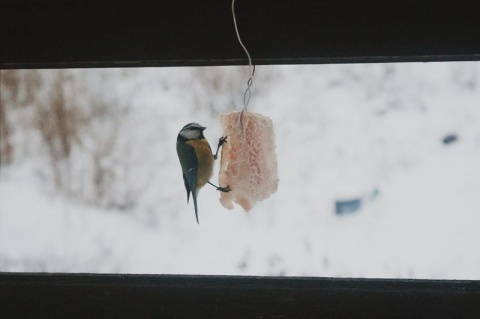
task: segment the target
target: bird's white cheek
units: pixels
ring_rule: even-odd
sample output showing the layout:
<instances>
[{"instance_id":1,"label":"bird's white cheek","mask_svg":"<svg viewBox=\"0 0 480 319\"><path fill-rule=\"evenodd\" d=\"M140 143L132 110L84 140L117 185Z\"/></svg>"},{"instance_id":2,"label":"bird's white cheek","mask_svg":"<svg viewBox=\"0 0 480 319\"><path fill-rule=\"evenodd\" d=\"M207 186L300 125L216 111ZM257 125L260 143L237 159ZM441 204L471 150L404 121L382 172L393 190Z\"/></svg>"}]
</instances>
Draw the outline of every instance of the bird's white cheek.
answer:
<instances>
[{"instance_id":1,"label":"bird's white cheek","mask_svg":"<svg viewBox=\"0 0 480 319\"><path fill-rule=\"evenodd\" d=\"M197 139L199 135L199 132L195 130L185 130L180 132L180 136L188 140Z\"/></svg>"}]
</instances>

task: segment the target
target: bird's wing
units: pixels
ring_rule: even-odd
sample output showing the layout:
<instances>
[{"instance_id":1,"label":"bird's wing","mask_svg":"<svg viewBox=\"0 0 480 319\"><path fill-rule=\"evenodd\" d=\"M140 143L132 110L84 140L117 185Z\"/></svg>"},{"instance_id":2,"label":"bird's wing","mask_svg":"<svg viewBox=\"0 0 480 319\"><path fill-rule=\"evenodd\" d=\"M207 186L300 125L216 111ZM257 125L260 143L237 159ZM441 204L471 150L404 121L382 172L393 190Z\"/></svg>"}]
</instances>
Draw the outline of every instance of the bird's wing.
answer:
<instances>
[{"instance_id":1,"label":"bird's wing","mask_svg":"<svg viewBox=\"0 0 480 319\"><path fill-rule=\"evenodd\" d=\"M185 187L187 194L187 203L189 203L189 199L191 190L190 190L187 179L185 174L183 174L183 178Z\"/></svg>"},{"instance_id":2,"label":"bird's wing","mask_svg":"<svg viewBox=\"0 0 480 319\"><path fill-rule=\"evenodd\" d=\"M195 151L194 147L186 143L177 142L176 149L177 147L177 152L180 162L182 170L184 182L187 193L187 200L188 202L190 192L194 192L196 188L197 171L198 167L198 162Z\"/></svg>"},{"instance_id":3,"label":"bird's wing","mask_svg":"<svg viewBox=\"0 0 480 319\"><path fill-rule=\"evenodd\" d=\"M198 217L197 200L196 196L197 194L196 189L197 179L198 161L196 156L195 149L191 145L184 143L177 143L177 151L180 161L182 169L184 182L187 193L187 203L189 200L189 196L191 191L194 202L196 218L198 224Z\"/></svg>"}]
</instances>

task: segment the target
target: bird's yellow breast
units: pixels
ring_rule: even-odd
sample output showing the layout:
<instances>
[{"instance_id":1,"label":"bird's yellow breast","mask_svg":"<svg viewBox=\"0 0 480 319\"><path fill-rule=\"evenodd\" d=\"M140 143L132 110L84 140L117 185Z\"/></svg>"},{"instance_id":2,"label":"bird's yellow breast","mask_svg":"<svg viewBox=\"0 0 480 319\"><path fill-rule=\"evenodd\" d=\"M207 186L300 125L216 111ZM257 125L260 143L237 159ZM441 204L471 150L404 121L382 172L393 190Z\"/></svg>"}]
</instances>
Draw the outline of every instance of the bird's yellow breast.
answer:
<instances>
[{"instance_id":1,"label":"bird's yellow breast","mask_svg":"<svg viewBox=\"0 0 480 319\"><path fill-rule=\"evenodd\" d=\"M212 175L213 171L214 158L212 154L211 149L207 140L205 138L200 140L192 140L185 142L192 146L195 150L198 161L197 178L197 191L207 183Z\"/></svg>"}]
</instances>

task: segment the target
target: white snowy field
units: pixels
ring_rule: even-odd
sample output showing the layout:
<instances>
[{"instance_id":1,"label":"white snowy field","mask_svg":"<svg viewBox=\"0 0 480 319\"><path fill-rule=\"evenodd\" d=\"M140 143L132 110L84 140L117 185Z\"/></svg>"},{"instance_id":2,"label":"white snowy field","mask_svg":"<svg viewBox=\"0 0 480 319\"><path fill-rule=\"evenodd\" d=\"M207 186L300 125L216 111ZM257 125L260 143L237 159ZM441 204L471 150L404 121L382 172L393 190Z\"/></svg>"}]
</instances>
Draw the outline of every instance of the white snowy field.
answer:
<instances>
[{"instance_id":1,"label":"white snowy field","mask_svg":"<svg viewBox=\"0 0 480 319\"><path fill-rule=\"evenodd\" d=\"M98 121L72 150L64 174L69 191L57 191L52 180L51 164L39 133L27 127L36 104L20 110L13 105L6 105L12 127L15 155L12 163L0 168L0 271L250 275L455 279L480 279L480 63L460 63L276 66L257 66L249 110L270 117L275 127L280 184L276 194L256 206L247 214L240 208L229 211L220 206L218 193L207 185L199 194L199 226L195 220L193 202L188 205L175 146L177 132L188 122L198 122L208 127L204 134L213 146L222 134L218 117L221 112L240 110L247 77L247 67L70 70L69 77L78 79L88 92L106 96L110 108L119 110L110 117L120 128L112 130L108 117ZM94 169L92 145L107 145L111 131L116 137L110 156L102 159L100 167L110 171L112 180L101 200L94 200L95 190L88 186ZM335 215L335 201L361 199L362 205L357 212ZM44 70L41 75L48 80L57 70ZM457 141L444 145L443 138L456 135ZM40 90L39 97L48 96L48 90ZM84 99L83 108L89 109L88 100Z\"/></svg>"}]
</instances>

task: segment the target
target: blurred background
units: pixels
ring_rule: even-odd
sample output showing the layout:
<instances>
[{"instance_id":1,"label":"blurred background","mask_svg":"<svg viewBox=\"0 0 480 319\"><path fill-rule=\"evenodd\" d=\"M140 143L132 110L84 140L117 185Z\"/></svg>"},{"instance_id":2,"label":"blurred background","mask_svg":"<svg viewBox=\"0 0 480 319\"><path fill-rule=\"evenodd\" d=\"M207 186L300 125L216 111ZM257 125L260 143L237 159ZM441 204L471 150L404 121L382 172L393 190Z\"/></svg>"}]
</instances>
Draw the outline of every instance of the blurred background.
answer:
<instances>
[{"instance_id":1,"label":"blurred background","mask_svg":"<svg viewBox=\"0 0 480 319\"><path fill-rule=\"evenodd\" d=\"M454 279L480 279L480 62L428 63L279 66L257 66L249 110L270 117L274 122L280 182L278 192L253 208L248 214L238 207L231 211L224 209L214 188L207 186L199 193L199 226L195 220L193 202L188 205L175 146L178 131L187 123L198 122L207 127L206 136L214 146L222 134L218 114L241 109L248 76L248 67L32 70L0 70L0 98L0 271L247 275ZM217 183L218 163L212 182Z\"/></svg>"}]
</instances>

